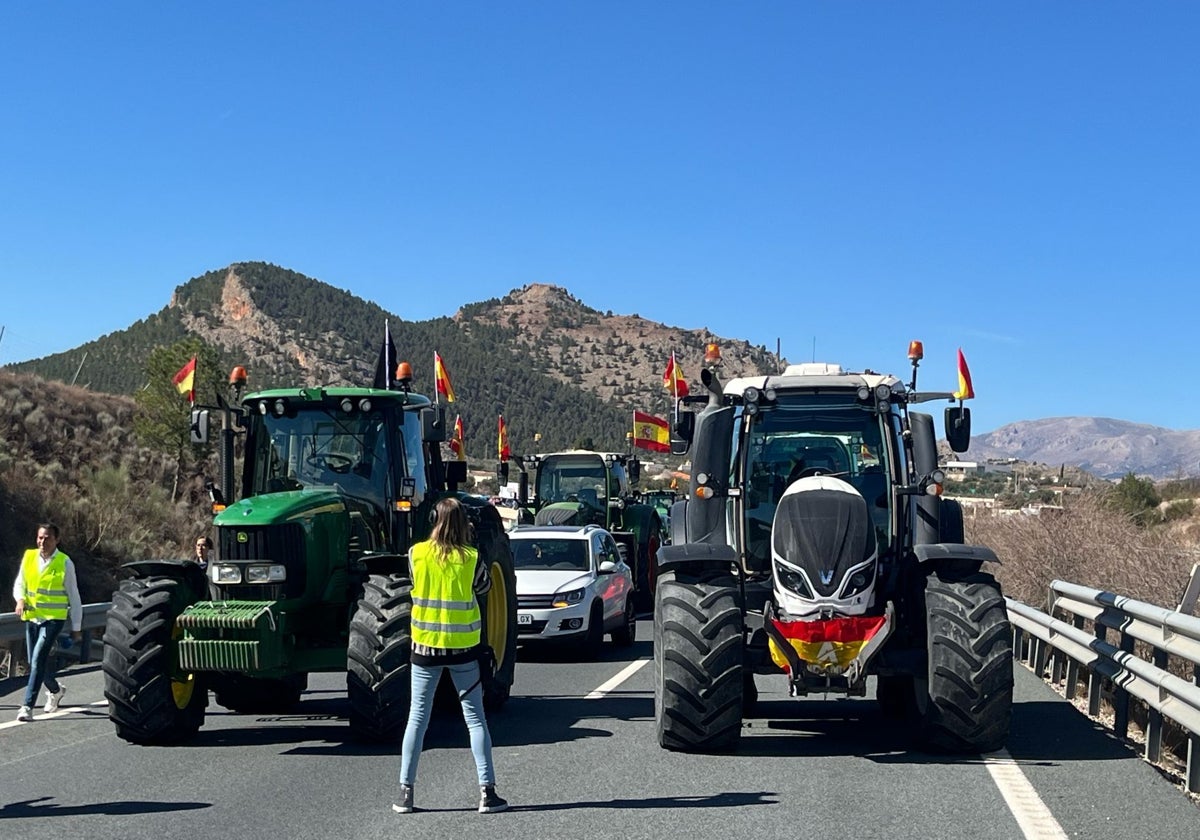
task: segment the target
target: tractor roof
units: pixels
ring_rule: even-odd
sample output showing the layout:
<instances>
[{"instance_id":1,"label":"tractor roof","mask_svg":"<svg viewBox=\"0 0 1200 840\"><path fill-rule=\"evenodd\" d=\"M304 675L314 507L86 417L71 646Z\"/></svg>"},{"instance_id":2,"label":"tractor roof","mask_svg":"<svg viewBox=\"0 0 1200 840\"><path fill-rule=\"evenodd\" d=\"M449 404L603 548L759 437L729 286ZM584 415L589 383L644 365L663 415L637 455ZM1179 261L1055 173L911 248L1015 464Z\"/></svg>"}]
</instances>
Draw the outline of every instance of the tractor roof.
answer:
<instances>
[{"instance_id":1,"label":"tractor roof","mask_svg":"<svg viewBox=\"0 0 1200 840\"><path fill-rule=\"evenodd\" d=\"M253 401L281 398L306 402L322 402L347 398L357 399L368 398L374 401L387 401L398 402L407 407L422 407L432 404L428 397L415 393L392 390L358 387L312 387L310 388L287 388L258 391L245 395L241 401L245 404Z\"/></svg>"},{"instance_id":2,"label":"tractor roof","mask_svg":"<svg viewBox=\"0 0 1200 840\"><path fill-rule=\"evenodd\" d=\"M740 396L749 386L763 389L770 387L780 391L841 389L856 390L863 385L872 389L879 384L888 384L894 393L906 391L906 385L894 375L877 373L872 371L854 372L844 370L840 365L825 363L790 364L783 373L778 375L733 378L724 384L724 394Z\"/></svg>"}]
</instances>

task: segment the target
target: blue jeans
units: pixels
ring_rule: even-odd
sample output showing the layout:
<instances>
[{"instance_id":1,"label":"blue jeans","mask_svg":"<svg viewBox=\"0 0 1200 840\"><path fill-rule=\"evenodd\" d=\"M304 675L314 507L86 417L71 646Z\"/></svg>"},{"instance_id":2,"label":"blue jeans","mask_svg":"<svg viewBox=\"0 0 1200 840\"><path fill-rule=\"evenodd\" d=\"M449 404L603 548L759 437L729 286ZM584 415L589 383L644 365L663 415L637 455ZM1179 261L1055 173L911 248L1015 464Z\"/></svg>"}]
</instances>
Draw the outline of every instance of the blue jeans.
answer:
<instances>
[{"instance_id":1,"label":"blue jeans","mask_svg":"<svg viewBox=\"0 0 1200 840\"><path fill-rule=\"evenodd\" d=\"M496 784L492 757L492 744L484 713L482 685L479 681L480 671L478 662L473 661L460 664L427 666L414 664L410 666L411 676L411 704L403 740L400 783L409 786L415 785L418 764L437 686L443 671L448 669L455 688L460 697L464 719L469 730L471 750L475 761L480 786ZM470 687L470 691L462 695Z\"/></svg>"},{"instance_id":2,"label":"blue jeans","mask_svg":"<svg viewBox=\"0 0 1200 840\"><path fill-rule=\"evenodd\" d=\"M32 706L35 702L38 691L43 685L51 692L57 692L60 686L55 676L55 660L51 656L54 644L66 621L59 619L40 622L25 621L26 652L30 667L30 671L23 706Z\"/></svg>"}]
</instances>

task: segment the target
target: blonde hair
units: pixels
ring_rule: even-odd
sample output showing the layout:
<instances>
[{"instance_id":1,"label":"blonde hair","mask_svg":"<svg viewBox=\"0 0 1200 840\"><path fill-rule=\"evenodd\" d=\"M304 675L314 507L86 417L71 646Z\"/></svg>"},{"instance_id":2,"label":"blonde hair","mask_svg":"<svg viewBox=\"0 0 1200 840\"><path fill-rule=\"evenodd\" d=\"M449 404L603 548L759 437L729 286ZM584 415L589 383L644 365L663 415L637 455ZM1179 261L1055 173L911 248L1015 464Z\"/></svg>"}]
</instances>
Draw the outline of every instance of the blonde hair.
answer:
<instances>
[{"instance_id":1,"label":"blonde hair","mask_svg":"<svg viewBox=\"0 0 1200 840\"><path fill-rule=\"evenodd\" d=\"M453 497L447 497L440 500L435 507L435 521L429 538L435 549L434 553L437 561L443 565L451 561L462 562L463 556L459 549L471 547L473 536L471 525L459 500Z\"/></svg>"}]
</instances>

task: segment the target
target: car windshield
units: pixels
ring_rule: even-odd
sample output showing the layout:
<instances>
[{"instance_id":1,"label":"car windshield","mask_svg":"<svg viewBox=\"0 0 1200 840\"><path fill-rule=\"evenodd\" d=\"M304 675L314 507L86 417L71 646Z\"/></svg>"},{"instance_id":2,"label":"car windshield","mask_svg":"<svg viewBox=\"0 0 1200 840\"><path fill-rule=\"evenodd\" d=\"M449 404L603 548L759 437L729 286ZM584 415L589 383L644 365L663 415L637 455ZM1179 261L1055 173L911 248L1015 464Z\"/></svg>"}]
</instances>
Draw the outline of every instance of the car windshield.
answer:
<instances>
[{"instance_id":1,"label":"car windshield","mask_svg":"<svg viewBox=\"0 0 1200 840\"><path fill-rule=\"evenodd\" d=\"M511 541L515 569L585 571L589 569L586 541L578 539L540 538L536 539L515 539Z\"/></svg>"}]
</instances>

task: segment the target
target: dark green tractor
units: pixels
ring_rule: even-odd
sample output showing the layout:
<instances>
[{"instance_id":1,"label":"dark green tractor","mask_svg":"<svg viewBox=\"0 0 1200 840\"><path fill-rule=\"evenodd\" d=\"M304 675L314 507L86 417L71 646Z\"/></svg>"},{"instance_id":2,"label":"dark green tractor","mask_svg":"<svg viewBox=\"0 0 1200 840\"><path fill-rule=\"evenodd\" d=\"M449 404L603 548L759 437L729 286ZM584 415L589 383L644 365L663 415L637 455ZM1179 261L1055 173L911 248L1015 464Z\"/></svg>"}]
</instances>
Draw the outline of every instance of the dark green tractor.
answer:
<instances>
[{"instance_id":1,"label":"dark green tractor","mask_svg":"<svg viewBox=\"0 0 1200 840\"><path fill-rule=\"evenodd\" d=\"M522 498L521 503L526 509L525 519L539 525L598 525L609 531L626 553L626 561L634 571L635 603L640 611L652 610L659 549L667 537L662 518L654 506L639 501L631 487L638 479L640 465L637 459L620 453L574 450L564 452L526 456L521 464L534 470L534 499Z\"/></svg>"},{"instance_id":2,"label":"dark green tractor","mask_svg":"<svg viewBox=\"0 0 1200 840\"><path fill-rule=\"evenodd\" d=\"M486 703L494 709L507 699L514 679L517 612L515 578L508 539L497 510L485 501L456 491L466 474L465 462L442 460L439 444L446 439L444 410L400 383L399 387L282 389L250 394L233 407L223 404L222 492L214 493L218 552L205 573L191 562L155 561L128 564L133 576L114 594L105 634L105 692L118 736L135 743L179 742L193 736L203 723L210 690L219 704L237 712L278 713L295 706L312 672L346 672L351 734L359 740L397 742L406 721L410 699L411 587L406 551L429 533L434 503L448 494L460 498L472 522L480 555L489 566L494 585L482 604L485 643L494 651L494 667L483 674ZM233 502L232 440L244 432L244 463L239 498ZM207 438L208 410L193 411L193 439Z\"/></svg>"}]
</instances>

